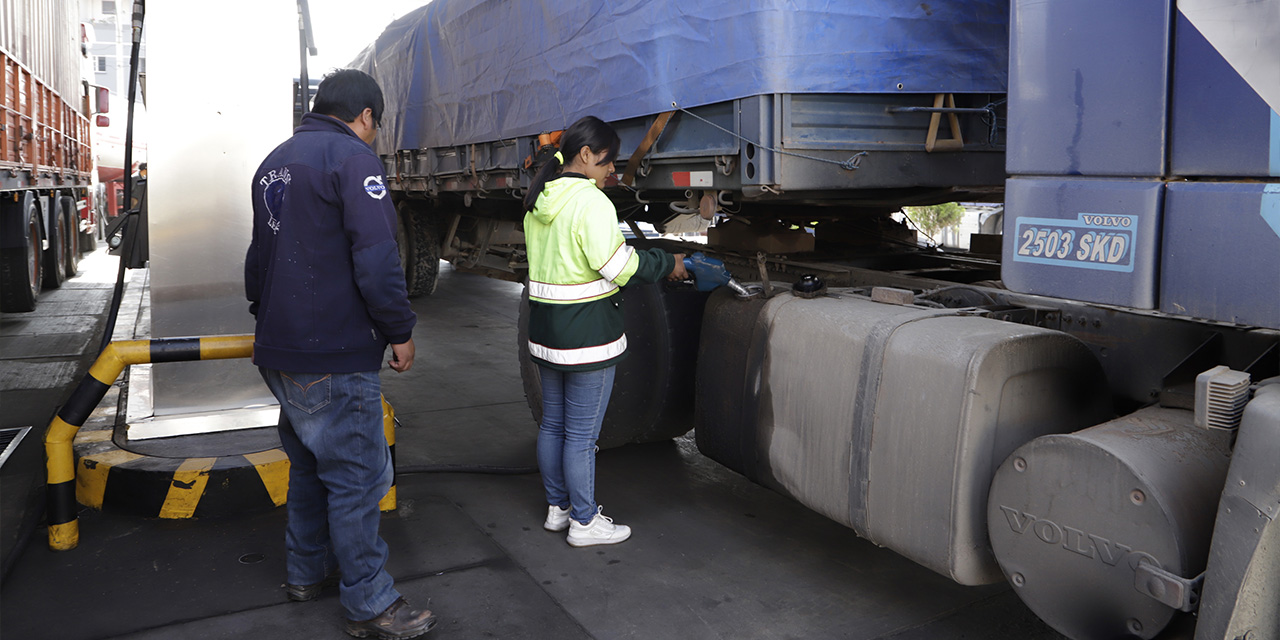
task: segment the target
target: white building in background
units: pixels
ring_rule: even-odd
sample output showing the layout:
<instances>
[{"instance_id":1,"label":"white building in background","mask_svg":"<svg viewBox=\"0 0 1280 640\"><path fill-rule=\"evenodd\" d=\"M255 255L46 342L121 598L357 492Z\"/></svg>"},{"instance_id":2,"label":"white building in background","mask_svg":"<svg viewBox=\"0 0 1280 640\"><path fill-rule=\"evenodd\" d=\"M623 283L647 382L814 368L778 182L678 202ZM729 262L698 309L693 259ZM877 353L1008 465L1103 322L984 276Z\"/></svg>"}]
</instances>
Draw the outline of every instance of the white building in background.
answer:
<instances>
[{"instance_id":1,"label":"white building in background","mask_svg":"<svg viewBox=\"0 0 1280 640\"><path fill-rule=\"evenodd\" d=\"M114 114L124 115L121 106L127 101L129 59L131 51L132 27L132 0L81 0L81 10L82 22L92 28L90 51L90 61L93 70L92 81L96 85L108 87L112 93ZM141 74L146 74L146 40L144 32L139 61Z\"/></svg>"},{"instance_id":2,"label":"white building in background","mask_svg":"<svg viewBox=\"0 0 1280 640\"><path fill-rule=\"evenodd\" d=\"M1004 205L992 204L968 203L961 203L965 211L959 223L954 226L940 230L934 239L944 247L970 250L970 235L977 233L1000 233L999 226L991 224L990 219L997 214L1002 214Z\"/></svg>"},{"instance_id":3,"label":"white building in background","mask_svg":"<svg viewBox=\"0 0 1280 640\"><path fill-rule=\"evenodd\" d=\"M107 88L110 93L110 111L101 118L95 118L92 134L94 165L100 185L99 206L114 215L123 207L123 180L126 175L125 159L128 107L129 68L132 43L132 0L79 0L80 19L84 32L87 55L83 76L90 84ZM140 80L137 96L132 160L134 169L146 161L146 133L145 86ZM145 28L139 56L140 79L146 77L146 39Z\"/></svg>"},{"instance_id":4,"label":"white building in background","mask_svg":"<svg viewBox=\"0 0 1280 640\"><path fill-rule=\"evenodd\" d=\"M972 234L1001 234L1004 206L1000 204L986 203L959 203L964 209L961 219L956 225L938 230L931 237L926 235L901 211L891 214L891 218L916 230L918 235L917 241L920 246L937 246L950 249L970 250L970 238Z\"/></svg>"}]
</instances>

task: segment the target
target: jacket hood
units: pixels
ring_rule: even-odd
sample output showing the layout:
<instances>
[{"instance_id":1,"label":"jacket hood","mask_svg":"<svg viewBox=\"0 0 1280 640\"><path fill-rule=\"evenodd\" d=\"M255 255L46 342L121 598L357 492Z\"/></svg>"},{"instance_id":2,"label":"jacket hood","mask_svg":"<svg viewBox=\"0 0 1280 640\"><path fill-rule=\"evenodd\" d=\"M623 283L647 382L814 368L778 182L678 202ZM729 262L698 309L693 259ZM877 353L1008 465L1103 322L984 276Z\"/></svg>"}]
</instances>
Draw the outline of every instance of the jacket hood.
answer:
<instances>
[{"instance_id":1,"label":"jacket hood","mask_svg":"<svg viewBox=\"0 0 1280 640\"><path fill-rule=\"evenodd\" d=\"M547 182L531 213L536 220L543 224L550 224L580 192L587 190L596 191L597 187L587 179L575 177L561 177Z\"/></svg>"}]
</instances>

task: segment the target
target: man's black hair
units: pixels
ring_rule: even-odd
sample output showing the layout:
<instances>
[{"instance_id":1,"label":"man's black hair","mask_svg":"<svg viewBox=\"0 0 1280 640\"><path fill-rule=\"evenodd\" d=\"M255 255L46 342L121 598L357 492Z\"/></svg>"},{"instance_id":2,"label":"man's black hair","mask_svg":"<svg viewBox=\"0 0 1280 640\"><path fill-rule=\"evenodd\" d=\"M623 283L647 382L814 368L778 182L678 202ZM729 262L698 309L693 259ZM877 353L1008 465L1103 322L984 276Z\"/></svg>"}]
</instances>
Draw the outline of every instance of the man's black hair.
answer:
<instances>
[{"instance_id":1,"label":"man's black hair","mask_svg":"<svg viewBox=\"0 0 1280 640\"><path fill-rule=\"evenodd\" d=\"M312 109L315 113L332 116L346 122L353 122L366 107L371 109L375 124L380 124L384 108L384 101L382 92L376 81L369 75L357 69L340 69L332 72L324 77L317 89Z\"/></svg>"}]
</instances>

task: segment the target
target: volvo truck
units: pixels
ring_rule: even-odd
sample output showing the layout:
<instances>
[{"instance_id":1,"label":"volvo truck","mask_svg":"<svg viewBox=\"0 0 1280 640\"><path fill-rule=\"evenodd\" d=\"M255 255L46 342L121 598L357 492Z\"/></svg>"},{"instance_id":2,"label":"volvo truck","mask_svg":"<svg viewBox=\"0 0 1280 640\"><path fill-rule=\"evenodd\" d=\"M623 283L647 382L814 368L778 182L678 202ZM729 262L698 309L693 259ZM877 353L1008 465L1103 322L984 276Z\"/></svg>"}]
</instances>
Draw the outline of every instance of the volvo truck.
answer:
<instances>
[{"instance_id":1,"label":"volvo truck","mask_svg":"<svg viewBox=\"0 0 1280 640\"><path fill-rule=\"evenodd\" d=\"M520 282L527 270L520 203L534 170L556 150L557 132L587 113L611 122L623 139L617 174L604 185L624 225L646 222L670 233L707 230L706 252L722 260L752 295L666 283L623 289L631 356L619 367L601 446L673 438L691 430L702 454L965 586L1005 582L1044 621L1072 639L1148 638L1193 628L1196 639L1265 638L1280 633L1277 513L1280 509L1280 239L1280 2L1266 0L1221 7L1201 0L946 0L924 3L775 0L635 3L438 0L395 22L352 63L380 80L388 108L376 143L400 217L401 253L411 294L430 294L442 259L459 269ZM976 234L964 253L930 244L898 211L946 202L987 202L1004 207L998 233ZM539 408L537 371L526 359L522 372L535 419ZM636 232L631 242L687 251L685 244Z\"/></svg>"}]
</instances>

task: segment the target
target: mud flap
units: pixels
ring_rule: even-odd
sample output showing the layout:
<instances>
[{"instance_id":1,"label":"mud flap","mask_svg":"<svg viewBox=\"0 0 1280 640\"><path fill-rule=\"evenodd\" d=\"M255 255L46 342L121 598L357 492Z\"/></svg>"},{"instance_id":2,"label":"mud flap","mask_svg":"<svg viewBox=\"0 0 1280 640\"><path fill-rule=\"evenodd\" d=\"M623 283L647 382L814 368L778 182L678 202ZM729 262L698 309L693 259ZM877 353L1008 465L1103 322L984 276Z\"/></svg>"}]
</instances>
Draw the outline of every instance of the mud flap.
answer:
<instances>
[{"instance_id":1,"label":"mud flap","mask_svg":"<svg viewBox=\"0 0 1280 640\"><path fill-rule=\"evenodd\" d=\"M1196 640L1272 637L1280 625L1280 540L1280 467L1275 463L1280 457L1280 378L1263 383L1246 409L1234 449L1214 528L1195 636Z\"/></svg>"}]
</instances>

